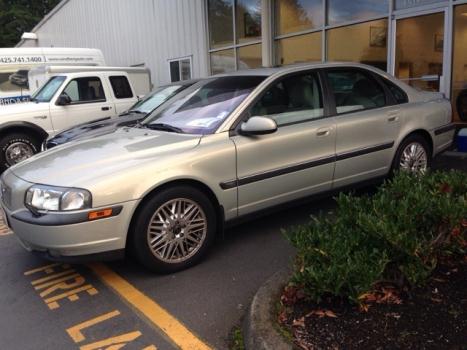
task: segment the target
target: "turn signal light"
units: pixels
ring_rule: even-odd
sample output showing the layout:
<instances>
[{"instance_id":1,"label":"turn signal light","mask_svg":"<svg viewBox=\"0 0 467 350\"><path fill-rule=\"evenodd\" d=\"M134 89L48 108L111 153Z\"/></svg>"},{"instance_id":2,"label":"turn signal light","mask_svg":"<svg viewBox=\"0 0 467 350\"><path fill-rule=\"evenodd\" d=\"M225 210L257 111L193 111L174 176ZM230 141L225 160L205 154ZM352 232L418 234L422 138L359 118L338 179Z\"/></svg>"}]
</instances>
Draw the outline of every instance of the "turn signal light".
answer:
<instances>
[{"instance_id":1,"label":"turn signal light","mask_svg":"<svg viewBox=\"0 0 467 350\"><path fill-rule=\"evenodd\" d=\"M107 208L109 209L104 209L102 210L89 212L88 216L88 220L94 220L103 218L108 217L112 215L112 208Z\"/></svg>"}]
</instances>

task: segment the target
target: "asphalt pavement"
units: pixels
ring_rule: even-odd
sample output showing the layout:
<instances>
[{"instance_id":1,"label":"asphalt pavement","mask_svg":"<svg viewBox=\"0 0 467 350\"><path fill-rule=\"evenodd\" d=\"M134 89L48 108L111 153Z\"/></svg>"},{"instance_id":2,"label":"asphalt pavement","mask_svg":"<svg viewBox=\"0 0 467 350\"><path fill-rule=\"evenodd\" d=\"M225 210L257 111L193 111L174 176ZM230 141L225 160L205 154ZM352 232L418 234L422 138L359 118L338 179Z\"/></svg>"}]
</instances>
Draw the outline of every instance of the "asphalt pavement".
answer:
<instances>
[{"instance_id":1,"label":"asphalt pavement","mask_svg":"<svg viewBox=\"0 0 467 350\"><path fill-rule=\"evenodd\" d=\"M158 275L149 272L130 259L109 263L71 266L64 264L55 264L38 258L23 249L12 234L0 223L0 349L16 350L33 349L142 349L146 350L163 349L228 349L228 335L234 326L239 325L256 291L273 273L293 260L293 249L285 238L282 230L307 221L319 212L332 210L335 202L330 197L265 216L230 229L217 239L210 254L202 263L188 270L169 275ZM455 168L467 171L467 157L443 156L435 161L434 168Z\"/></svg>"}]
</instances>

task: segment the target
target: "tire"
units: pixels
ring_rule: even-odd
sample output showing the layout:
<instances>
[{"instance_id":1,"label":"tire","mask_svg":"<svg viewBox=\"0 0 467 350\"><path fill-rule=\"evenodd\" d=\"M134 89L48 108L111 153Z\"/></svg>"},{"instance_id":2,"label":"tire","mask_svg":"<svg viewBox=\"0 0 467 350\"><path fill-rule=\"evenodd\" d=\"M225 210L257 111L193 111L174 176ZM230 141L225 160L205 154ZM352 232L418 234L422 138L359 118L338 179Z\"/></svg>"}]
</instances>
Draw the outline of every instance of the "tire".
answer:
<instances>
[{"instance_id":1,"label":"tire","mask_svg":"<svg viewBox=\"0 0 467 350\"><path fill-rule=\"evenodd\" d=\"M204 193L194 187L186 186L175 186L160 191L147 200L137 212L129 233L129 247L133 256L137 258L139 262L152 271L162 273L171 273L189 268L201 261L208 251L216 235L217 225L216 213L213 204ZM152 249L150 245L150 240L154 244ZM174 207L174 203L179 205Z\"/></svg>"},{"instance_id":2,"label":"tire","mask_svg":"<svg viewBox=\"0 0 467 350\"><path fill-rule=\"evenodd\" d=\"M392 173L399 171L407 171L415 173L423 173L431 167L432 160L431 149L429 144L423 136L415 134L416 135L411 135L404 139L397 150L392 166ZM406 152L410 153L409 147L413 148L411 152L417 155L411 160ZM422 152L424 153L425 161L423 166L423 157ZM420 161L415 160L420 157Z\"/></svg>"},{"instance_id":3,"label":"tire","mask_svg":"<svg viewBox=\"0 0 467 350\"><path fill-rule=\"evenodd\" d=\"M2 172L13 165L32 156L40 151L40 141L34 137L26 133L12 133L0 137L0 172Z\"/></svg>"}]
</instances>

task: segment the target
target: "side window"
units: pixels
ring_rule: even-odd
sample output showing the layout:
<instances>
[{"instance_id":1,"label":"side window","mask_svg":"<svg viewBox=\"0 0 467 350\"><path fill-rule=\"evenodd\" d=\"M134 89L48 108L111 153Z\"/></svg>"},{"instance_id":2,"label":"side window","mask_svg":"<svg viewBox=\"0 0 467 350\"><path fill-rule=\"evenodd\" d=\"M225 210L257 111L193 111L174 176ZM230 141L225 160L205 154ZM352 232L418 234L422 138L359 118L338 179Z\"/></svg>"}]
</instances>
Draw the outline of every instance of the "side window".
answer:
<instances>
[{"instance_id":1,"label":"side window","mask_svg":"<svg viewBox=\"0 0 467 350\"><path fill-rule=\"evenodd\" d=\"M83 78L78 78L71 81L64 90L63 92L67 94L70 98L72 103L80 103L102 101L106 100L101 80L97 77L85 77Z\"/></svg>"},{"instance_id":2,"label":"side window","mask_svg":"<svg viewBox=\"0 0 467 350\"><path fill-rule=\"evenodd\" d=\"M319 80L316 73L311 73L307 74L291 76L282 80L267 90L261 98L250 110L250 116L267 116L275 120L278 126L301 122L320 118L324 116L322 93Z\"/></svg>"},{"instance_id":3,"label":"side window","mask_svg":"<svg viewBox=\"0 0 467 350\"><path fill-rule=\"evenodd\" d=\"M114 96L118 99L132 98L133 96L132 90L128 80L126 76L110 76L109 78L114 94Z\"/></svg>"},{"instance_id":4,"label":"side window","mask_svg":"<svg viewBox=\"0 0 467 350\"><path fill-rule=\"evenodd\" d=\"M338 69L327 71L327 76L335 99L337 112L339 114L347 113L355 111L382 107L386 105L386 96L383 87L369 74L365 74L360 70L350 69L346 70Z\"/></svg>"},{"instance_id":5,"label":"side window","mask_svg":"<svg viewBox=\"0 0 467 350\"><path fill-rule=\"evenodd\" d=\"M400 88L390 81L388 79L382 78L383 82L390 91L397 103L398 104L408 103L408 97L406 93Z\"/></svg>"}]
</instances>

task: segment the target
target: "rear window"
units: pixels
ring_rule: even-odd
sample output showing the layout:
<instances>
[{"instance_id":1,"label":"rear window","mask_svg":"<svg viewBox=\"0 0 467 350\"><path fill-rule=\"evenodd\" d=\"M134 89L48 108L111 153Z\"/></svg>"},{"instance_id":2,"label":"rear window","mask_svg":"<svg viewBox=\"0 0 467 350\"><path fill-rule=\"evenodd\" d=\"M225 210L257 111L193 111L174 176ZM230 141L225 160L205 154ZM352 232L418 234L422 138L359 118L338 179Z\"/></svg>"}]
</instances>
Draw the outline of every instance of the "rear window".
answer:
<instances>
[{"instance_id":1,"label":"rear window","mask_svg":"<svg viewBox=\"0 0 467 350\"><path fill-rule=\"evenodd\" d=\"M109 78L114 94L114 95L117 99L132 98L133 96L132 90L128 80L126 76L111 76Z\"/></svg>"},{"instance_id":2,"label":"rear window","mask_svg":"<svg viewBox=\"0 0 467 350\"><path fill-rule=\"evenodd\" d=\"M398 104L408 103L408 98L406 93L403 90L387 79L382 79L383 82L390 91L392 95Z\"/></svg>"}]
</instances>

